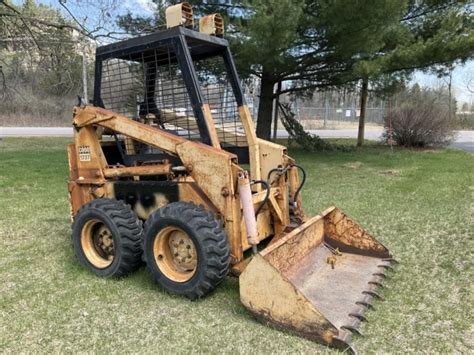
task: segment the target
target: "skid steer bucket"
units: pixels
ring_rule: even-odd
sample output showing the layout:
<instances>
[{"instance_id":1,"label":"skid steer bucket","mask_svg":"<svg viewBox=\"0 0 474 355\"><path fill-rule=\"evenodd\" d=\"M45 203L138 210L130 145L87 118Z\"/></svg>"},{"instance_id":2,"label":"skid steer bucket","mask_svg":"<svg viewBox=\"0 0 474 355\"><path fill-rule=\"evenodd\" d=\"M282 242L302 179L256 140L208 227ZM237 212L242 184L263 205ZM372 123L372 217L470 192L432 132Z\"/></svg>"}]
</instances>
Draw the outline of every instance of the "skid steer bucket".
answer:
<instances>
[{"instance_id":1,"label":"skid steer bucket","mask_svg":"<svg viewBox=\"0 0 474 355\"><path fill-rule=\"evenodd\" d=\"M390 264L394 261L385 247L337 208L331 206L321 214L310 219L254 256L240 277L240 295L242 303L259 319L270 322L277 327L289 330L316 341L332 346L352 349L351 342L351 333L359 333L359 325L364 319L364 310L371 306L371 300L378 295L375 290L382 285L385 270L391 268Z\"/></svg>"}]
</instances>

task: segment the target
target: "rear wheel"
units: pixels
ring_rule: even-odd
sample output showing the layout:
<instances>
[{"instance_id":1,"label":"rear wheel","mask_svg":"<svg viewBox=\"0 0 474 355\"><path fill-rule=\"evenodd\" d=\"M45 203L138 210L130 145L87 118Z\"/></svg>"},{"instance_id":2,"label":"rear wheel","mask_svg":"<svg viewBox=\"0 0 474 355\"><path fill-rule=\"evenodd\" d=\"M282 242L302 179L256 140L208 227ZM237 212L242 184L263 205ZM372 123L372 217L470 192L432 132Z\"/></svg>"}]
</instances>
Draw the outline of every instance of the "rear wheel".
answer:
<instances>
[{"instance_id":1,"label":"rear wheel","mask_svg":"<svg viewBox=\"0 0 474 355\"><path fill-rule=\"evenodd\" d=\"M184 295L192 299L200 298L213 290L224 278L228 272L230 261L230 249L226 233L219 222L212 213L200 206L185 202L174 202L163 207L154 212L145 223L144 234L144 254L147 265L155 280L160 286L169 292Z\"/></svg>"},{"instance_id":2,"label":"rear wheel","mask_svg":"<svg viewBox=\"0 0 474 355\"><path fill-rule=\"evenodd\" d=\"M74 219L72 236L75 253L82 265L100 276L123 276L135 270L140 265L142 225L130 207L121 201L109 199L99 199L86 204L79 210Z\"/></svg>"}]
</instances>

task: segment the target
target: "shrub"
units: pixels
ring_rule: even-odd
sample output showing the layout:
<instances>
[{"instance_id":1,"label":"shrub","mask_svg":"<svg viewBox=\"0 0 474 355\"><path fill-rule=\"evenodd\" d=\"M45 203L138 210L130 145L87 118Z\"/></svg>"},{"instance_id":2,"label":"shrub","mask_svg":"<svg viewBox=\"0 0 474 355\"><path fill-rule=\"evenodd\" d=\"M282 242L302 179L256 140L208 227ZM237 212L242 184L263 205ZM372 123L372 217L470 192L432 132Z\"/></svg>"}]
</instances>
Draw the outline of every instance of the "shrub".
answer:
<instances>
[{"instance_id":1,"label":"shrub","mask_svg":"<svg viewBox=\"0 0 474 355\"><path fill-rule=\"evenodd\" d=\"M35 92L28 88L18 86L15 90L11 92L2 100L0 99L0 126L55 126L70 127L72 120L72 111L73 107L77 102L76 96L70 95L56 96L48 95L44 95L40 92Z\"/></svg>"},{"instance_id":2,"label":"shrub","mask_svg":"<svg viewBox=\"0 0 474 355\"><path fill-rule=\"evenodd\" d=\"M414 88L398 96L397 99L398 105L392 111L388 113L385 119L385 130L384 137L390 139L390 126L391 128L391 137L396 144L408 147L444 146L450 143L454 136L453 130L455 126L454 115L450 115L447 103L443 103L444 96L434 90Z\"/></svg>"}]
</instances>

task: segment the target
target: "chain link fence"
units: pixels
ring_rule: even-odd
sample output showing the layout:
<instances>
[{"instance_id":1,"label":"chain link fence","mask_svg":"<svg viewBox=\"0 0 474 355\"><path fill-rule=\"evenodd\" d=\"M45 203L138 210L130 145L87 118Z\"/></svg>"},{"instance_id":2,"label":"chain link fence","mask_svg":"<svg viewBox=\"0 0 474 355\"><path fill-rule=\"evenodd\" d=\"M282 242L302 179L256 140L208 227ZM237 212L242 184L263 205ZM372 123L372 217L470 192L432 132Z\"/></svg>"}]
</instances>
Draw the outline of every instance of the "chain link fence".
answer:
<instances>
[{"instance_id":1,"label":"chain link fence","mask_svg":"<svg viewBox=\"0 0 474 355\"><path fill-rule=\"evenodd\" d=\"M340 129L357 127L360 116L360 109L353 107L335 107L331 106L323 107L318 107L298 106L293 108L297 119L307 130L315 129ZM383 126L384 119L386 111L385 107L368 107L366 110L366 124L369 126Z\"/></svg>"},{"instance_id":2,"label":"chain link fence","mask_svg":"<svg viewBox=\"0 0 474 355\"><path fill-rule=\"evenodd\" d=\"M357 128L360 115L360 97L358 92L352 92L331 91L327 92L315 92L311 98L292 98L288 95L284 95L280 96L280 102L290 104L297 120L306 130L323 129L344 129ZM384 121L387 111L387 101L376 97L369 97L365 120L368 127L383 127ZM250 84L244 82L243 86L246 100L255 122L257 120L259 100L259 88L258 79ZM278 130L285 129L279 119L278 124Z\"/></svg>"}]
</instances>

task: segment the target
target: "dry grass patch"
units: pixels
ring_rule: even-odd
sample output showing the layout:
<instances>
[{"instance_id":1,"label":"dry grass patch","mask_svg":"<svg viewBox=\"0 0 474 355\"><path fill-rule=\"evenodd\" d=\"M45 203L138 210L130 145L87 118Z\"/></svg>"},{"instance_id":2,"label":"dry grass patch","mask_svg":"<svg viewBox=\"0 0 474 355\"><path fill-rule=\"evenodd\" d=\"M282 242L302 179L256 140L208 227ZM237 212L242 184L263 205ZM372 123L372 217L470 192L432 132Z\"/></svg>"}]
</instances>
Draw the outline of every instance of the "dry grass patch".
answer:
<instances>
[{"instance_id":1,"label":"dry grass patch","mask_svg":"<svg viewBox=\"0 0 474 355\"><path fill-rule=\"evenodd\" d=\"M362 166L362 162L361 162L355 161L357 162L351 162L343 164L346 168L353 169L357 169L361 167Z\"/></svg>"},{"instance_id":2,"label":"dry grass patch","mask_svg":"<svg viewBox=\"0 0 474 355\"><path fill-rule=\"evenodd\" d=\"M386 170L384 171L380 171L379 174L381 174L381 175L389 177L394 176L398 176L400 175L400 171L396 170Z\"/></svg>"}]
</instances>

